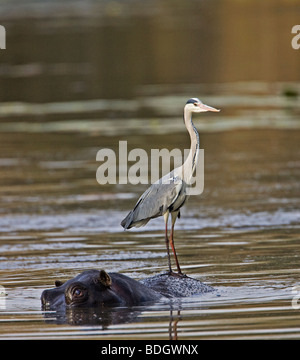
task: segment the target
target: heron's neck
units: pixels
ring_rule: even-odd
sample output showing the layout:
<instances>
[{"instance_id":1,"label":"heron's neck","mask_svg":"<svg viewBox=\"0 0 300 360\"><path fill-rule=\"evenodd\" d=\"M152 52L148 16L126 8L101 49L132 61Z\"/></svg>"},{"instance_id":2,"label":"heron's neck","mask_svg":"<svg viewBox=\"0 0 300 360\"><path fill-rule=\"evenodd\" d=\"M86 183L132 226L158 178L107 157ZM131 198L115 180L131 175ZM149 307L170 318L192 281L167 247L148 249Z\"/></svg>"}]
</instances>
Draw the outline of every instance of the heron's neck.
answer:
<instances>
[{"instance_id":1,"label":"heron's neck","mask_svg":"<svg viewBox=\"0 0 300 360\"><path fill-rule=\"evenodd\" d=\"M197 130L194 125L192 121L192 112L189 111L185 109L184 114L184 120L185 124L190 136L191 141L191 145L189 154L182 167L184 180L189 184L190 182L196 167L197 163L199 150L200 146L199 135Z\"/></svg>"}]
</instances>

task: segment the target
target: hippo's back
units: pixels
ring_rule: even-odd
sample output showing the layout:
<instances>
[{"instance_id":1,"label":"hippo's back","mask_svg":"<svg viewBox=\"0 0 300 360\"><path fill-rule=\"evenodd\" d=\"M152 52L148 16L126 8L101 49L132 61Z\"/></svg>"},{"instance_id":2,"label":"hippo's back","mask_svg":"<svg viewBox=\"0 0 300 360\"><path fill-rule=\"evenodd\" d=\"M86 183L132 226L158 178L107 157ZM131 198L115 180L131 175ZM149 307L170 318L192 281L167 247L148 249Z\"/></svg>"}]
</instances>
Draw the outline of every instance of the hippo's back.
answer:
<instances>
[{"instance_id":1,"label":"hippo's back","mask_svg":"<svg viewBox=\"0 0 300 360\"><path fill-rule=\"evenodd\" d=\"M142 284L154 290L164 296L168 298L177 298L186 297L203 294L205 293L215 291L211 286L207 285L196 279L183 275L165 273L163 274L155 275L155 276L141 280L140 281Z\"/></svg>"}]
</instances>

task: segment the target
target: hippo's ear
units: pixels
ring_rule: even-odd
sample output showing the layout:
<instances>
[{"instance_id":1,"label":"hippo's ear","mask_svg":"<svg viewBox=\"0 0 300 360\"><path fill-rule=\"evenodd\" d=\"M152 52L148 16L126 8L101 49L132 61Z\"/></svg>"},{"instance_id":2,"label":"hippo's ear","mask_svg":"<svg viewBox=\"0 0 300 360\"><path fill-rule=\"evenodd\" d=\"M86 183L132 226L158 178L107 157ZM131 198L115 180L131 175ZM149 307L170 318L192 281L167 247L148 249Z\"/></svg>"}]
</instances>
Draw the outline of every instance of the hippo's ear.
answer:
<instances>
[{"instance_id":1,"label":"hippo's ear","mask_svg":"<svg viewBox=\"0 0 300 360\"><path fill-rule=\"evenodd\" d=\"M64 284L63 283L63 282L59 280L56 280L55 282L55 286L58 287Z\"/></svg>"},{"instance_id":2,"label":"hippo's ear","mask_svg":"<svg viewBox=\"0 0 300 360\"><path fill-rule=\"evenodd\" d=\"M105 272L106 271L101 269L99 275L99 279L98 279L100 283L104 285L106 287L110 287L112 282L111 283L111 279L109 275Z\"/></svg>"}]
</instances>

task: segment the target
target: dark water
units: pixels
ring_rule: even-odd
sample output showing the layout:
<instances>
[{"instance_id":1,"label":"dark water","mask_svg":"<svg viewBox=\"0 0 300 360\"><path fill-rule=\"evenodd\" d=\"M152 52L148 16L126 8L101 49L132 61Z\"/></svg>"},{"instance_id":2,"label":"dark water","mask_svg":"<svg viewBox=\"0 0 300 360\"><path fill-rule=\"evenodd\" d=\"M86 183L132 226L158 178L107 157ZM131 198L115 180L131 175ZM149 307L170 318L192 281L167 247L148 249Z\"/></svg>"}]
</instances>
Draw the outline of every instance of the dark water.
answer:
<instances>
[{"instance_id":1,"label":"dark water","mask_svg":"<svg viewBox=\"0 0 300 360\"><path fill-rule=\"evenodd\" d=\"M45 35L56 40L47 51L34 46L33 52L16 46L13 52L8 49L1 61L0 156L0 284L8 295L0 297L0 339L39 339L44 338L149 339L264 338L273 339L300 338L300 310L296 306L300 282L299 258L300 242L300 144L299 60L295 60L296 50L283 51L280 57L270 57L279 48L283 48L289 38L282 35L275 44L273 30L281 15L280 30L294 21L296 5L285 6L279 1L274 8L270 4L244 22L238 20L239 29L248 32L248 46L236 48L230 23L224 13L240 20L238 16L255 10L249 5L240 8L233 2L230 12L218 6L218 24L200 38L202 43L211 43L211 39L220 39L204 56L197 47L188 67L182 67L183 52L172 67L169 60L178 47L175 40L189 48L214 14L212 5L200 2L209 16L193 15L193 21L187 23L172 11L162 24L159 15L166 12L155 2L147 1L147 17L139 7L131 18L118 2L102 16L94 16L77 4L70 17L63 11L59 18L49 18L45 28L41 27L41 19L51 7L39 6L31 20L20 11L6 7L7 29L11 28L11 39L28 40L31 33L39 45ZM96 154L100 148L109 148L118 152L119 141L128 141L128 148L143 148L149 153L152 148L189 148L189 139L182 121L182 107L190 96L199 96L205 103L222 109L219 114L201 114L193 118L200 133L201 148L205 150L205 189L201 196L191 196L176 224L176 242L179 259L184 272L216 288L216 292L172 302L117 310L105 315L98 313L61 317L52 312L43 313L40 309L40 295L43 290L53 286L56 279L66 280L84 270L93 268L119 272L140 279L165 271L167 263L164 243L162 218L154 219L144 228L124 232L119 224L148 185L99 185L96 180L97 163ZM117 54L129 54L125 66L133 62L139 49L143 49L147 38L152 45L136 67L121 71L114 59ZM251 29L255 29L259 22L266 40L254 47ZM95 38L112 53L93 49ZM203 66L208 63L212 68L197 73L197 57ZM74 40L79 33L79 49L71 45L71 35L73 30ZM248 57L248 51L262 62L240 61ZM221 20L226 22L224 40L220 40ZM108 71L95 78L104 61ZM215 57L216 49L222 50L222 63ZM128 90L132 91L127 99L120 95ZM191 15L191 9L182 6L182 10ZM144 30L139 33L133 31L140 26ZM56 35L63 29L64 39ZM166 43L171 44L167 53L164 49ZM273 71L267 64L272 59ZM261 52L269 44L269 52Z\"/></svg>"},{"instance_id":2,"label":"dark water","mask_svg":"<svg viewBox=\"0 0 300 360\"><path fill-rule=\"evenodd\" d=\"M220 118L199 115L197 122L203 130L200 136L201 147L205 149L205 192L200 196L191 196L176 226L176 245L183 271L215 287L218 293L185 299L172 305L164 303L131 309L134 315L129 318L122 315L123 323L110 319L112 324L103 328L101 321L83 322L80 329L74 323L74 319L65 319L65 325L57 327L61 320L51 313L42 314L39 298L43 289L52 287L56 279L66 280L85 269L95 268L121 272L138 279L164 271L167 264L163 236L163 218L152 220L146 228L125 232L119 224L146 185L98 185L95 174L99 163L95 162L97 150L109 144L118 151L118 139L127 139L129 144L149 150L154 139L155 145L164 144L181 148L187 147L188 141L180 118L169 119L155 118L151 134L151 120L134 119L136 132L132 134L130 120L124 124L122 137L117 135L114 122L105 122L105 134L101 134L102 120L94 120L92 130L77 128L76 122L68 121L66 130L63 123L48 122L42 132L38 130L42 123L28 123L27 132L19 132L18 127L23 126L21 122L3 125L1 136L1 170L0 264L1 284L6 288L5 308L1 310L1 338L134 338L147 339L190 338L298 338L300 333L299 322L299 310L292 308L293 287L299 285L299 233L300 219L299 204L300 154L298 121L291 114L283 113L283 122L263 128L218 130L218 124L227 123L226 108ZM164 132L174 120L178 129L169 134ZM231 119L243 128L243 121L236 116ZM288 124L293 120L296 126L292 130Z\"/></svg>"}]
</instances>

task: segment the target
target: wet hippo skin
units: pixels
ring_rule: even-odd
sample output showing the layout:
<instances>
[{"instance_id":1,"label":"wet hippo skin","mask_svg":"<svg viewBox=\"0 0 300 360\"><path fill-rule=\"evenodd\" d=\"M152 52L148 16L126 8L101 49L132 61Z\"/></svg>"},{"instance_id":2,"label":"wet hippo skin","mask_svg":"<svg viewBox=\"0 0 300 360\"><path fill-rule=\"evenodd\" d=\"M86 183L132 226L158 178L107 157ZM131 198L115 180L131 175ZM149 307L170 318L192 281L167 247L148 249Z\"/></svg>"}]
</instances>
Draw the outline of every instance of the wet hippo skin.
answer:
<instances>
[{"instance_id":1,"label":"wet hippo skin","mask_svg":"<svg viewBox=\"0 0 300 360\"><path fill-rule=\"evenodd\" d=\"M79 307L92 308L119 306L130 306L137 305L148 302L154 302L164 298L181 297L213 291L213 288L199 281L183 275L179 276L174 274L167 273L158 275L139 281L134 280L122 274L116 273L107 273L103 270L86 270L75 277L63 283L59 281L55 282L56 287L51 289L44 290L41 296L42 309L47 310L66 308L77 308Z\"/></svg>"}]
</instances>

